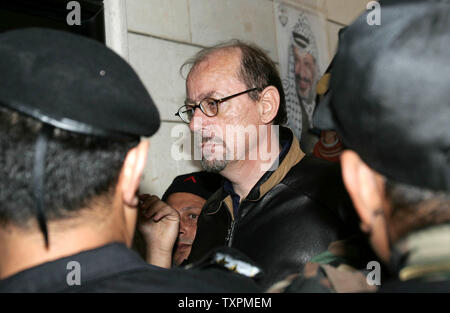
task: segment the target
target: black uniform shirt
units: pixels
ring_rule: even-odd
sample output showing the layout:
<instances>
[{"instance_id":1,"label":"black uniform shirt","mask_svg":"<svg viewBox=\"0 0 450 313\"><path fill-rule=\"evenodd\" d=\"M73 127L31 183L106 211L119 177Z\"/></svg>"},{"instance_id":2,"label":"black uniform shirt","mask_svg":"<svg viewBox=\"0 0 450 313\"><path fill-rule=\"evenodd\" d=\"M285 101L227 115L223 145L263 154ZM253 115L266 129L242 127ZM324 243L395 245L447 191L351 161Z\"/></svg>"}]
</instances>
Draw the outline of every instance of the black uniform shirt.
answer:
<instances>
[{"instance_id":1,"label":"black uniform shirt","mask_svg":"<svg viewBox=\"0 0 450 313\"><path fill-rule=\"evenodd\" d=\"M216 292L255 292L259 291L252 280L243 276L218 269L198 270L191 270L175 269L169 270L147 264L136 253L120 243L112 243L107 245L39 265L16 274L0 281L0 292L203 292L207 293ZM78 266L70 261L78 261L80 273L79 278L80 285L71 285L76 279L74 272Z\"/></svg>"}]
</instances>

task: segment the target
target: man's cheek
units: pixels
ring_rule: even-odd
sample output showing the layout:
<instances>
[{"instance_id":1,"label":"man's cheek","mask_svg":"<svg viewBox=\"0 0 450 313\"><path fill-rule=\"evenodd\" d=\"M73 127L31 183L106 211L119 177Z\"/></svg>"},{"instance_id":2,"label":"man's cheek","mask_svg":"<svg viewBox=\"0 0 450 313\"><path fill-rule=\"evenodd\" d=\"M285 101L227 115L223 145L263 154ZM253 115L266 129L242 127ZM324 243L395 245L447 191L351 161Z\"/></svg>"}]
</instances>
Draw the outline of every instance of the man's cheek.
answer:
<instances>
[{"instance_id":1,"label":"man's cheek","mask_svg":"<svg viewBox=\"0 0 450 313\"><path fill-rule=\"evenodd\" d=\"M310 65L309 68L309 70L308 70L311 81L314 81L315 79L315 67L314 65Z\"/></svg>"},{"instance_id":2,"label":"man's cheek","mask_svg":"<svg viewBox=\"0 0 450 313\"><path fill-rule=\"evenodd\" d=\"M187 235L188 239L193 240L195 238L196 232L196 227L193 227L193 225L190 225L187 229Z\"/></svg>"}]
</instances>

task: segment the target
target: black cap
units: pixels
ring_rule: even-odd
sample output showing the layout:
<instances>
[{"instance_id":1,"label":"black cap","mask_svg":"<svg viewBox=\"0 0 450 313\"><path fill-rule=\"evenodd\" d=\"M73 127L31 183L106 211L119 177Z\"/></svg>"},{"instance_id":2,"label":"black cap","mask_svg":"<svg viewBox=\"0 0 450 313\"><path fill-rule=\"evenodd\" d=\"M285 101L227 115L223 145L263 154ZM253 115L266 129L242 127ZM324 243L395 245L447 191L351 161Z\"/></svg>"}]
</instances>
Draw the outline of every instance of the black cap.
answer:
<instances>
[{"instance_id":1,"label":"black cap","mask_svg":"<svg viewBox=\"0 0 450 313\"><path fill-rule=\"evenodd\" d=\"M417 3L411 4L394 5L382 7L381 25L367 25L367 13L362 14L355 22L346 29L345 34L340 42L331 78L331 95L328 109L319 110L317 114L329 115L315 119L315 126L336 129L346 147L356 151L369 166L392 180L433 190L450 190L450 66L449 58L450 44L450 7L448 2L431 2ZM320 121L332 122L332 127L328 124L320 125Z\"/></svg>"},{"instance_id":2,"label":"black cap","mask_svg":"<svg viewBox=\"0 0 450 313\"><path fill-rule=\"evenodd\" d=\"M182 175L176 177L163 195L162 200L166 201L169 196L174 193L181 192L189 193L194 194L202 198L207 199L216 191L221 187L222 180L222 176L218 174L211 173L204 171L200 171Z\"/></svg>"},{"instance_id":3,"label":"black cap","mask_svg":"<svg viewBox=\"0 0 450 313\"><path fill-rule=\"evenodd\" d=\"M149 94L134 70L122 58L102 44L91 39L66 32L40 28L29 28L5 32L0 35L0 105L34 118L44 123L36 142L32 183L36 206L36 214L40 228L44 236L47 249L49 245L46 217L43 208L43 200L45 175L45 158L48 140L54 127L82 134L107 137L113 139L139 138L141 136L150 136L156 132L160 124L159 114Z\"/></svg>"},{"instance_id":4,"label":"black cap","mask_svg":"<svg viewBox=\"0 0 450 313\"><path fill-rule=\"evenodd\" d=\"M9 108L31 116L43 122L62 129L80 133L112 137L129 136L150 136L158 130L160 123L159 114L148 92L135 72L125 60L101 43L85 37L66 32L40 28L28 28L6 32L0 35L0 104Z\"/></svg>"}]
</instances>

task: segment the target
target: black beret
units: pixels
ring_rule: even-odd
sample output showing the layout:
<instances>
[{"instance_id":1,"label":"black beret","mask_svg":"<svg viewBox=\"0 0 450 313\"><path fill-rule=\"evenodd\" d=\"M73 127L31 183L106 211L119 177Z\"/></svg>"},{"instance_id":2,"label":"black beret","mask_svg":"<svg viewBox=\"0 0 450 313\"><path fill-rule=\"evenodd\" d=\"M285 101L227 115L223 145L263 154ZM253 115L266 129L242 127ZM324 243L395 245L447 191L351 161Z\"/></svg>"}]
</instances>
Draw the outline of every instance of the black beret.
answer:
<instances>
[{"instance_id":1,"label":"black beret","mask_svg":"<svg viewBox=\"0 0 450 313\"><path fill-rule=\"evenodd\" d=\"M129 136L133 137L150 136L158 130L160 123L159 113L144 85L129 64L113 51L97 41L67 32L41 28L27 28L6 32L0 35L0 104L14 110L31 116L53 126L78 133L115 137Z\"/></svg>"},{"instance_id":2,"label":"black beret","mask_svg":"<svg viewBox=\"0 0 450 313\"><path fill-rule=\"evenodd\" d=\"M381 25L367 25L367 11L345 30L345 34L340 42L331 77L331 96L320 106L329 104L330 108L318 110L316 114L328 114L328 117L315 118L317 128L321 128L321 120L324 128L336 129L346 147L356 151L369 166L394 181L434 190L450 191L450 64L449 60L450 42L450 2L426 2L420 3L391 5L382 7Z\"/></svg>"},{"instance_id":3,"label":"black beret","mask_svg":"<svg viewBox=\"0 0 450 313\"><path fill-rule=\"evenodd\" d=\"M221 187L222 183L222 177L218 174L211 173L204 171L200 171L182 175L176 177L163 195L162 200L166 201L169 196L174 193L181 192L191 193L196 195L202 198L207 199L216 191Z\"/></svg>"}]
</instances>

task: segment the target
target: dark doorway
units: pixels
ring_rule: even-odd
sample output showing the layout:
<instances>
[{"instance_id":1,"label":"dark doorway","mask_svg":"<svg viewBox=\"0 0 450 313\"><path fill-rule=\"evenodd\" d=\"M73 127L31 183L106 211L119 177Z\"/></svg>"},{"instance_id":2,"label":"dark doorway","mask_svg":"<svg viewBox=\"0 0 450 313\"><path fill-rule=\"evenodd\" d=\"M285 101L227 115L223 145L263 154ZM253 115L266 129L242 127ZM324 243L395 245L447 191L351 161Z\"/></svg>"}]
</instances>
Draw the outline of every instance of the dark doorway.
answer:
<instances>
[{"instance_id":1,"label":"dark doorway","mask_svg":"<svg viewBox=\"0 0 450 313\"><path fill-rule=\"evenodd\" d=\"M71 10L67 9L67 4L72 1L68 0L2 0L0 3L0 33L9 30L28 27L42 27L63 30L83 35L97 40L105 44L104 6L102 0L78 0L81 10L81 25L68 25L67 21L67 17Z\"/></svg>"}]
</instances>

